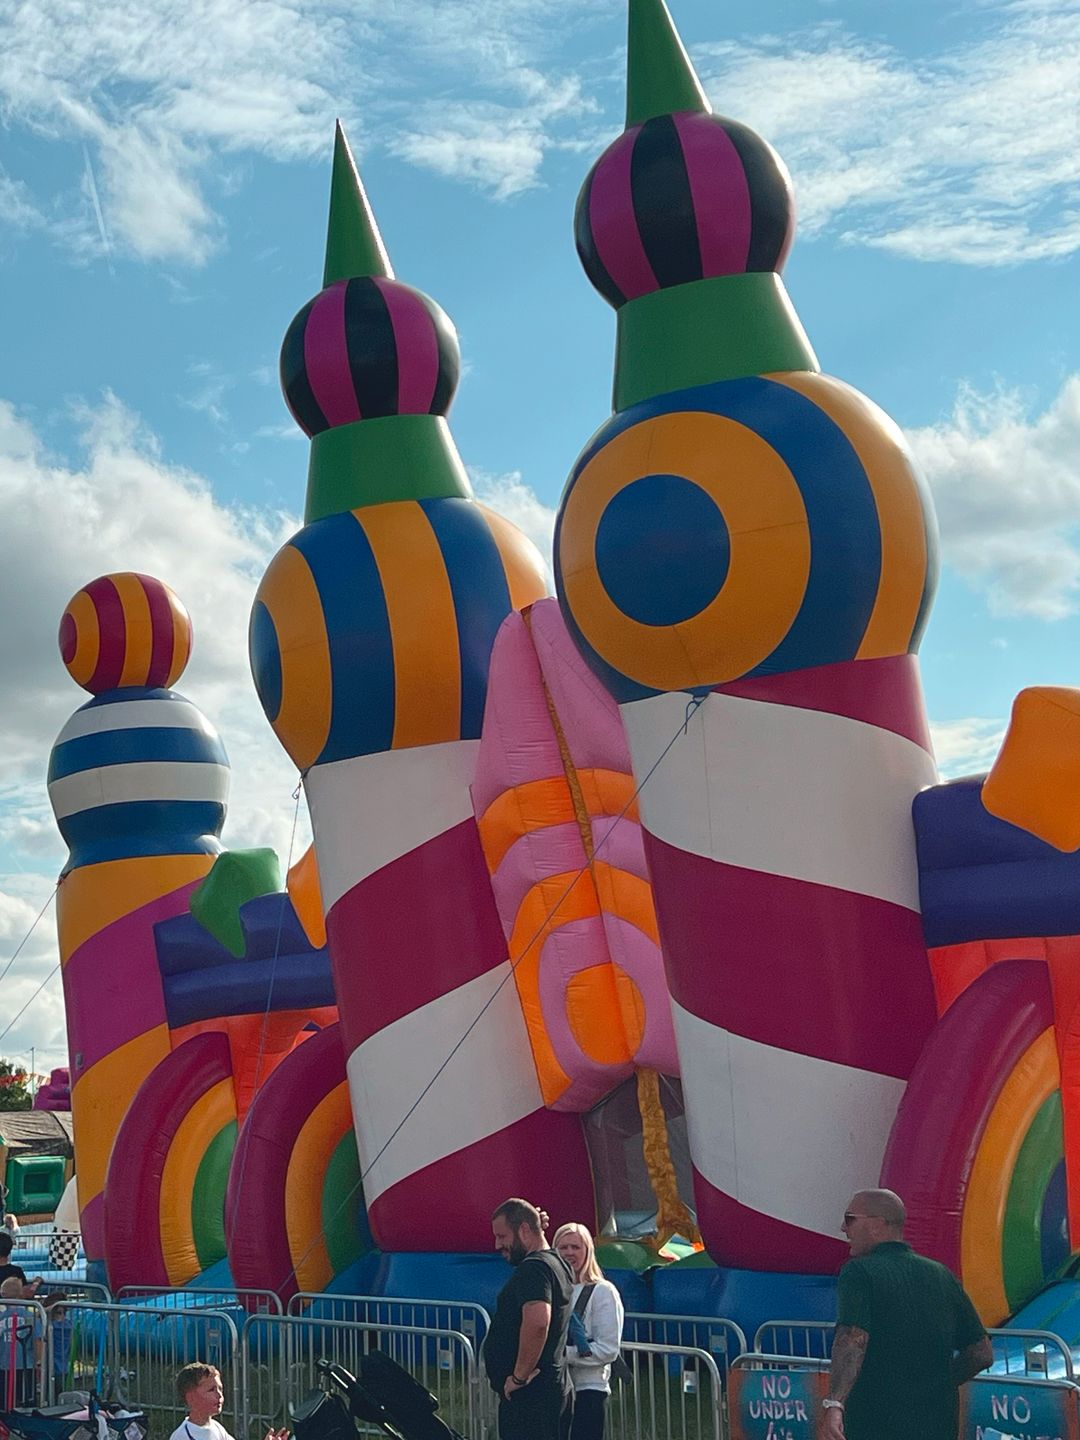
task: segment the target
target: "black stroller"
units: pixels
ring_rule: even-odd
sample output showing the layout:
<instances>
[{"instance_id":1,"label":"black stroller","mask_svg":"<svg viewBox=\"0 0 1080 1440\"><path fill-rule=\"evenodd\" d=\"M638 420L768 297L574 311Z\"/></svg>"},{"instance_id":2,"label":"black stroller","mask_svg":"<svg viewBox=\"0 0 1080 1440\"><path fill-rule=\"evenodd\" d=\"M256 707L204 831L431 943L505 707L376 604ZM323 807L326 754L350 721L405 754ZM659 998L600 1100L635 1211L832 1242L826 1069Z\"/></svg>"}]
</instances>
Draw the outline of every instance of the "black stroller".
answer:
<instances>
[{"instance_id":1,"label":"black stroller","mask_svg":"<svg viewBox=\"0 0 1080 1440\"><path fill-rule=\"evenodd\" d=\"M355 1377L338 1364L321 1359L315 1363L323 1385L292 1411L294 1440L356 1440L359 1424L375 1425L395 1440L465 1440L437 1415L438 1400L405 1369L380 1350L374 1348L360 1358L360 1377Z\"/></svg>"}]
</instances>

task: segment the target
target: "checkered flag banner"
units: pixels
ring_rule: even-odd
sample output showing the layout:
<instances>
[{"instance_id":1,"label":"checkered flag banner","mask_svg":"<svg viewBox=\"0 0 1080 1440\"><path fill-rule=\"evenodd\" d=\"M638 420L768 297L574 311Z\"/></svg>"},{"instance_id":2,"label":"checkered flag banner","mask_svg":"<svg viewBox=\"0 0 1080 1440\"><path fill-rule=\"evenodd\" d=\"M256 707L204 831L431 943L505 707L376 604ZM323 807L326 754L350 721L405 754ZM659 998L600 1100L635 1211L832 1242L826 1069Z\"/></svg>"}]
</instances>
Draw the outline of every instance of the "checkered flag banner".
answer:
<instances>
[{"instance_id":1,"label":"checkered flag banner","mask_svg":"<svg viewBox=\"0 0 1080 1440\"><path fill-rule=\"evenodd\" d=\"M80 1232L56 1232L50 1237L48 1254L50 1268L61 1270L69 1270L73 1268L79 1252L81 1237Z\"/></svg>"}]
</instances>

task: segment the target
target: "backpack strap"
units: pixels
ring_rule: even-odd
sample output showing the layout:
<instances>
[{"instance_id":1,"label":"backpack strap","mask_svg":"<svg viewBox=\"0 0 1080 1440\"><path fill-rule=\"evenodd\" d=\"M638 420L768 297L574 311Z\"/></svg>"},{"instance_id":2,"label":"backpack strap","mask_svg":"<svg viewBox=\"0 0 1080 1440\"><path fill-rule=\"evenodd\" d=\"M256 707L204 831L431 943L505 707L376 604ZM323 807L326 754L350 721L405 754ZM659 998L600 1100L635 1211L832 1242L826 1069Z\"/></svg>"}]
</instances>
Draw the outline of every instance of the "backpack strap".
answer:
<instances>
[{"instance_id":1,"label":"backpack strap","mask_svg":"<svg viewBox=\"0 0 1080 1440\"><path fill-rule=\"evenodd\" d=\"M584 1314L592 1294L596 1287L596 1282L591 1282L583 1285L574 1306L574 1313L581 1320L583 1320Z\"/></svg>"},{"instance_id":2,"label":"backpack strap","mask_svg":"<svg viewBox=\"0 0 1080 1440\"><path fill-rule=\"evenodd\" d=\"M549 1257L554 1256L560 1265L566 1266L560 1257L555 1256L555 1251L532 1251L524 1257L521 1263L525 1266L531 1262L539 1264L550 1273L554 1275L553 1263Z\"/></svg>"},{"instance_id":3,"label":"backpack strap","mask_svg":"<svg viewBox=\"0 0 1080 1440\"><path fill-rule=\"evenodd\" d=\"M550 1248L531 1252L523 1258L522 1264L527 1264L531 1261L538 1263L543 1266L554 1279L557 1271L573 1284L573 1273L565 1260Z\"/></svg>"}]
</instances>

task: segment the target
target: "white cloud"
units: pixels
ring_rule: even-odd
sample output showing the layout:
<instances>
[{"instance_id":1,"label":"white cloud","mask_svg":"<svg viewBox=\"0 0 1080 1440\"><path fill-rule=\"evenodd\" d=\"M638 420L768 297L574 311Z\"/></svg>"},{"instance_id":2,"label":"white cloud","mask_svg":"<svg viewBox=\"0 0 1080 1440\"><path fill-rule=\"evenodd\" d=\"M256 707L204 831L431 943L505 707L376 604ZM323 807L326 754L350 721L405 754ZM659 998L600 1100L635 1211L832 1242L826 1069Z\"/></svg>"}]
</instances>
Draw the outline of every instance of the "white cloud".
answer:
<instances>
[{"instance_id":1,"label":"white cloud","mask_svg":"<svg viewBox=\"0 0 1080 1440\"><path fill-rule=\"evenodd\" d=\"M43 218L33 201L26 184L11 177L0 168L0 222L17 230L30 229L43 223Z\"/></svg>"},{"instance_id":2,"label":"white cloud","mask_svg":"<svg viewBox=\"0 0 1080 1440\"><path fill-rule=\"evenodd\" d=\"M108 199L108 227L125 236L136 257L142 260L175 260L197 264L207 259L218 240L216 221L202 195L195 172L199 157L187 143L157 128L148 129L132 124L112 128L102 135L99 149L103 187Z\"/></svg>"},{"instance_id":3,"label":"white cloud","mask_svg":"<svg viewBox=\"0 0 1080 1440\"><path fill-rule=\"evenodd\" d=\"M42 874L25 873L0 876L0 974L7 971L0 983L5 998L0 1021L0 1056L30 1066L31 1047L35 1047L34 1064L38 1072L67 1064L66 1029L60 975L52 973L58 962L54 901L49 900L56 881ZM19 954L11 961L19 942L25 942ZM45 913L34 923L44 905Z\"/></svg>"},{"instance_id":4,"label":"white cloud","mask_svg":"<svg viewBox=\"0 0 1080 1440\"><path fill-rule=\"evenodd\" d=\"M536 185L546 147L543 128L524 119L515 120L499 107L458 107L431 120L431 128L407 132L392 143L393 152L400 158L449 179L460 180L491 191L495 199L504 199Z\"/></svg>"},{"instance_id":5,"label":"white cloud","mask_svg":"<svg viewBox=\"0 0 1080 1440\"><path fill-rule=\"evenodd\" d=\"M188 364L187 372L194 384L189 392L178 396L179 403L186 408L203 415L215 426L222 428L228 423L227 395L234 385L233 377L220 373L215 362L201 361ZM294 424L293 429L299 434L303 434Z\"/></svg>"},{"instance_id":6,"label":"white cloud","mask_svg":"<svg viewBox=\"0 0 1080 1440\"><path fill-rule=\"evenodd\" d=\"M908 437L933 489L946 560L985 595L992 613L1058 620L1075 612L1080 596L1080 375L1072 375L1043 413L1030 417L1019 393L1003 390L988 396L963 388L951 415L937 424L908 431Z\"/></svg>"},{"instance_id":7,"label":"white cloud","mask_svg":"<svg viewBox=\"0 0 1080 1440\"><path fill-rule=\"evenodd\" d=\"M556 510L539 499L535 493L523 480L520 472L515 471L502 475L493 475L471 468L470 474L478 500L500 513L517 525L539 549L550 571L552 563L554 530Z\"/></svg>"},{"instance_id":8,"label":"white cloud","mask_svg":"<svg viewBox=\"0 0 1080 1440\"><path fill-rule=\"evenodd\" d=\"M203 189L216 157L248 150L285 159L312 154L327 146L335 111L334 90L346 93L345 75L356 81L355 49L366 35L362 15L345 24L343 4L321 3L299 7L273 0L238 4L209 0L177 6L165 0L114 0L100 6L69 0L61 4L8 7L0 27L0 103L7 123L20 125L47 140L84 142L92 148L105 228L120 249L143 259L201 263L219 240L218 224ZM83 256L99 253L103 238L90 183L77 197L53 196L55 233Z\"/></svg>"},{"instance_id":9,"label":"white cloud","mask_svg":"<svg viewBox=\"0 0 1080 1440\"><path fill-rule=\"evenodd\" d=\"M416 123L389 142L391 151L403 159L451 179L462 180L488 192L500 201L536 185L545 155L552 148L578 148L572 133L560 134L557 122L575 121L596 111L596 103L583 97L579 81L572 78L549 80L528 67L511 71L506 80L523 98L515 105L480 102L451 105L429 103L419 108Z\"/></svg>"},{"instance_id":10,"label":"white cloud","mask_svg":"<svg viewBox=\"0 0 1080 1440\"><path fill-rule=\"evenodd\" d=\"M298 778L261 713L248 668L246 632L253 592L274 550L300 523L292 516L226 507L215 501L205 480L167 462L155 437L111 394L80 411L84 448L77 464L65 464L48 454L31 425L9 404L0 401L0 505L5 516L6 562L0 569L0 611L19 620L0 628L0 692L5 718L5 772L0 792L0 843L10 873L0 875L0 971L49 894L65 852L49 807L44 779L50 747L67 716L88 698L68 679L55 644L59 618L71 594L99 574L132 568L159 576L173 587L191 610L195 632L193 660L177 687L202 708L223 736L232 764L232 789L224 842L231 847L274 846L285 865L297 809L292 793ZM62 988L54 976L0 1044L0 1055L19 1055L37 1045L39 1068L65 1063ZM517 522L550 558L554 515L515 474L475 477L479 497ZM56 964L55 924L50 910L4 980L1 1032ZM306 811L301 802L293 849L294 860L311 840Z\"/></svg>"},{"instance_id":11,"label":"white cloud","mask_svg":"<svg viewBox=\"0 0 1080 1440\"><path fill-rule=\"evenodd\" d=\"M931 722L930 728L937 762L943 778L948 779L987 772L993 764L1005 733L1006 724L1004 720L970 717L946 722Z\"/></svg>"},{"instance_id":12,"label":"white cloud","mask_svg":"<svg viewBox=\"0 0 1080 1440\"><path fill-rule=\"evenodd\" d=\"M100 255L104 241L141 260L199 264L223 241L213 193L227 188L232 157L259 155L287 161L325 154L334 115L363 120L353 138L502 200L541 182L545 159L554 149L600 149L594 95L621 99L623 59L607 51L588 61L592 25L612 18L612 0L380 0L244 0L201 0L180 7L167 0L65 0L59 4L9 7L0 25L0 107L7 121L49 140L90 145L100 193L100 216L91 184L49 198L31 193L32 176L0 178L0 220L22 228L46 215L53 232L85 259ZM968 30L978 36L945 52L913 58L834 22L794 36L698 46L695 55L717 109L753 124L779 147L795 176L803 228L919 259L990 265L1063 257L1080 248L1080 106L1080 0L988 6Z\"/></svg>"},{"instance_id":13,"label":"white cloud","mask_svg":"<svg viewBox=\"0 0 1080 1440\"><path fill-rule=\"evenodd\" d=\"M69 596L98 574L131 568L154 574L171 584L192 611L196 641L191 665L178 687L203 708L222 733L233 765L233 790L225 841L237 847L272 843L283 853L288 842L295 772L270 731L256 699L247 665L246 627L254 589L274 548L298 523L288 517L224 507L214 500L205 481L163 461L156 441L114 397L108 396L96 407L83 410L84 454L80 465L66 466L47 455L31 428L9 405L0 403L0 498L5 516L7 559L0 571L0 608L21 623L0 628L7 769L2 839L25 853L61 863L64 849L51 821L44 784L48 751L66 716L87 698L67 678L56 647L56 626Z\"/></svg>"},{"instance_id":14,"label":"white cloud","mask_svg":"<svg viewBox=\"0 0 1080 1440\"><path fill-rule=\"evenodd\" d=\"M979 38L943 52L911 58L831 23L795 39L767 37L756 43L703 46L698 53L707 90L718 110L752 124L776 146L792 170L803 233L836 232L849 242L868 244L916 259L994 265L1063 257L1080 248L1080 105L1080 0L1059 0L1052 6L1026 3L987 8Z\"/></svg>"},{"instance_id":15,"label":"white cloud","mask_svg":"<svg viewBox=\"0 0 1080 1440\"><path fill-rule=\"evenodd\" d=\"M505 196L534 183L553 131L588 110L576 80L548 62L554 45L604 0L585 0L569 19L567 0L508 0L485 6L474 0L417 0L408 6L371 0L310 0L298 6L285 0L201 0L178 6L167 0L110 0L103 5L66 0L57 4L8 7L0 23L0 108L6 121L53 142L85 143L94 153L78 192L51 196L47 205L29 192L30 176L0 180L0 219L22 227L44 209L54 234L84 261L110 249L147 261L202 264L222 240L209 191L229 187L228 157L256 154L284 160L326 155L336 114L349 122L362 115L354 140L391 146L406 159ZM441 92L472 93L467 105L428 99Z\"/></svg>"},{"instance_id":16,"label":"white cloud","mask_svg":"<svg viewBox=\"0 0 1080 1440\"><path fill-rule=\"evenodd\" d=\"M0 875L0 972L51 890L66 853L48 804L44 778L51 744L67 716L88 698L66 675L55 643L58 619L70 595L98 574L133 568L161 576L185 600L194 616L195 646L191 665L177 687L202 708L223 736L232 763L232 793L223 840L232 848L272 845L285 863L293 825L296 772L273 736L259 706L247 666L246 624L254 589L274 548L299 523L290 517L223 507L213 499L205 480L164 462L155 438L111 395L82 411L84 450L78 465L64 465L45 451L33 429L9 404L0 403L0 501L5 517L5 564L0 569L0 609L19 623L0 626L0 652L6 767L0 798L0 841L11 873ZM29 1046L36 1045L39 1070L66 1063L64 1012L59 975L47 980L57 960L55 923L51 907L2 982L1 1032L27 1001L29 1006L0 1043L0 1054L29 1062ZM294 859L310 839L305 808L301 806Z\"/></svg>"}]
</instances>

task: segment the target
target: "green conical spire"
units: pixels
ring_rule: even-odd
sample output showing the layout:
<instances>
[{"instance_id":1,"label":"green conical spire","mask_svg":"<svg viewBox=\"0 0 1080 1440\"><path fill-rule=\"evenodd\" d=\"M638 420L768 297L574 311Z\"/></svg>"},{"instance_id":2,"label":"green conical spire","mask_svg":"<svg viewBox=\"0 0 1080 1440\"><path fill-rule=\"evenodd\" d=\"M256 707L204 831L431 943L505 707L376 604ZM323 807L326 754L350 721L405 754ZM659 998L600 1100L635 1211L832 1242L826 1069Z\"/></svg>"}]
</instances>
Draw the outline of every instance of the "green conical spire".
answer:
<instances>
[{"instance_id":1,"label":"green conical spire","mask_svg":"<svg viewBox=\"0 0 1080 1440\"><path fill-rule=\"evenodd\" d=\"M340 121L336 124L326 255L323 282L324 288L340 280L363 276L393 278L394 273Z\"/></svg>"},{"instance_id":2,"label":"green conical spire","mask_svg":"<svg viewBox=\"0 0 1080 1440\"><path fill-rule=\"evenodd\" d=\"M331 426L312 437L305 516L306 524L351 509L394 501L446 497L471 498L467 475L443 415L410 413L368 418ZM324 281L324 288L341 281L364 277L394 279L394 273L340 122L336 129Z\"/></svg>"},{"instance_id":3,"label":"green conical spire","mask_svg":"<svg viewBox=\"0 0 1080 1440\"><path fill-rule=\"evenodd\" d=\"M672 20L664 0L629 0L627 106L626 124L627 128L664 114L687 111L709 112L711 108Z\"/></svg>"}]
</instances>

